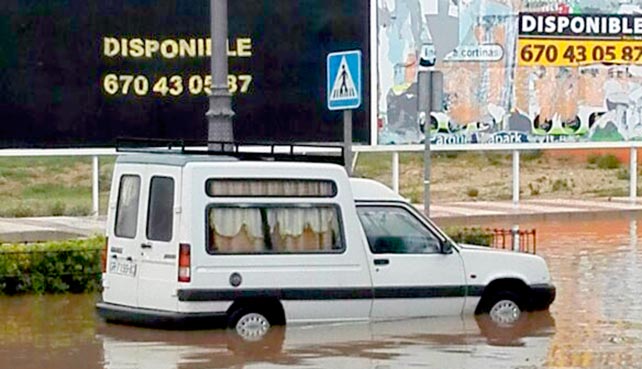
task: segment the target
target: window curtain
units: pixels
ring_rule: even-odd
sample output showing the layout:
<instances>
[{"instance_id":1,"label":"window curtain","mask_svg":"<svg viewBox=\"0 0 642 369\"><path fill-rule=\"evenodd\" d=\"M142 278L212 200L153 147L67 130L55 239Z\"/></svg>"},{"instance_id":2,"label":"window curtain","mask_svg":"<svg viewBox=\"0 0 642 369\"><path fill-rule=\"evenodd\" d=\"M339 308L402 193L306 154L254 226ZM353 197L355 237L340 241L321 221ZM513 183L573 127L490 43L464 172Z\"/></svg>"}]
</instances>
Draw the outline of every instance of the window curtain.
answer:
<instances>
[{"instance_id":1,"label":"window curtain","mask_svg":"<svg viewBox=\"0 0 642 369\"><path fill-rule=\"evenodd\" d=\"M268 209L268 216L271 232L274 232L274 228L278 226L278 229L281 236L300 236L307 227L316 233L322 233L332 229L332 221L334 217L334 208L321 207L319 208L280 208Z\"/></svg>"},{"instance_id":2,"label":"window curtain","mask_svg":"<svg viewBox=\"0 0 642 369\"><path fill-rule=\"evenodd\" d=\"M339 227L335 208L329 207L312 207L308 208L290 207L269 207L265 209L270 240L274 251L286 252L297 251L310 251L329 250L336 246ZM210 212L210 225L214 244L218 251L231 252L239 252L239 250L258 251L266 251L263 227L264 223L261 217L261 208L212 208Z\"/></svg>"},{"instance_id":3,"label":"window curtain","mask_svg":"<svg viewBox=\"0 0 642 369\"><path fill-rule=\"evenodd\" d=\"M214 247L213 251L238 253L251 252L261 252L265 250L265 245L261 223L261 215L259 209L228 208L215 208L210 210L210 224L211 234L210 247Z\"/></svg>"},{"instance_id":4,"label":"window curtain","mask_svg":"<svg viewBox=\"0 0 642 369\"><path fill-rule=\"evenodd\" d=\"M327 207L320 207L316 208L278 208L269 210L271 233L273 243L279 251L291 252L294 251L320 251L332 249L334 244L333 234L333 230L338 230L338 222L335 222L335 209Z\"/></svg>"},{"instance_id":5,"label":"window curtain","mask_svg":"<svg viewBox=\"0 0 642 369\"><path fill-rule=\"evenodd\" d=\"M241 230L244 227L248 235L252 237L263 237L263 234L261 226L261 217L260 210L256 208L252 209L236 208L215 208L210 210L210 225L217 234L227 237L235 237Z\"/></svg>"},{"instance_id":6,"label":"window curtain","mask_svg":"<svg viewBox=\"0 0 642 369\"><path fill-rule=\"evenodd\" d=\"M277 228L281 236L301 236L306 228L316 233L321 233L329 231L333 228L334 218L334 208L324 207L322 208L268 208L267 210L270 233L274 233ZM244 227L249 236L258 238L263 237L261 214L258 208L247 209L243 208L213 208L210 212L210 225L217 234L228 237L232 237L238 234L241 230Z\"/></svg>"},{"instance_id":7,"label":"window curtain","mask_svg":"<svg viewBox=\"0 0 642 369\"><path fill-rule=\"evenodd\" d=\"M332 182L328 181L279 180L242 180L223 179L219 180L209 180L209 196L223 196L228 197L235 196L239 197L250 196L258 197L261 196L268 197L272 196L289 197L330 197L334 195L334 187Z\"/></svg>"}]
</instances>

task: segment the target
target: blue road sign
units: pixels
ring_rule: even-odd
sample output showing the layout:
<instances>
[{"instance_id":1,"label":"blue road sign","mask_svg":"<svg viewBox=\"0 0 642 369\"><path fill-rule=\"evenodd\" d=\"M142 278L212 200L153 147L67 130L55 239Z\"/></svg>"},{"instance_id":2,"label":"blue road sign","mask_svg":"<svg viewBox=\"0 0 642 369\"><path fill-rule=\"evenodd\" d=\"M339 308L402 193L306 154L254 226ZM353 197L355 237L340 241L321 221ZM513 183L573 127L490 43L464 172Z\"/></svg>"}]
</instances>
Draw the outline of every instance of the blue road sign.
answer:
<instances>
[{"instance_id":1,"label":"blue road sign","mask_svg":"<svg viewBox=\"0 0 642 369\"><path fill-rule=\"evenodd\" d=\"M360 50L352 50L354 51L337 52L328 54L327 59L327 95L328 109L333 110L343 110L356 109L361 105L362 99L362 80L361 59L362 55Z\"/></svg>"}]
</instances>

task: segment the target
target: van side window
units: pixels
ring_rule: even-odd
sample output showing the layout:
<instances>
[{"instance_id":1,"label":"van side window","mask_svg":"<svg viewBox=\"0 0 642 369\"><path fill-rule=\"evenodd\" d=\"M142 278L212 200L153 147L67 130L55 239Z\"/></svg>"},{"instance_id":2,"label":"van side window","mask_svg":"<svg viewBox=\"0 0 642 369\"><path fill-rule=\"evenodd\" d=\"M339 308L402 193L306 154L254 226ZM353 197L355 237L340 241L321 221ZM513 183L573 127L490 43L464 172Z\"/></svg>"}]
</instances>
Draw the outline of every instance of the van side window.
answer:
<instances>
[{"instance_id":1,"label":"van side window","mask_svg":"<svg viewBox=\"0 0 642 369\"><path fill-rule=\"evenodd\" d=\"M326 197L330 198L336 196L337 192L336 184L332 181L328 180L294 179L231 179L222 178L218 179L209 179L206 184L206 193L211 197Z\"/></svg>"},{"instance_id":2,"label":"van side window","mask_svg":"<svg viewBox=\"0 0 642 369\"><path fill-rule=\"evenodd\" d=\"M395 254L423 254L438 253L440 250L440 241L430 230L405 208L397 206L359 206L357 209L359 217L367 237L370 248L373 253L378 254L388 253Z\"/></svg>"},{"instance_id":3,"label":"van side window","mask_svg":"<svg viewBox=\"0 0 642 369\"><path fill-rule=\"evenodd\" d=\"M138 212L140 196L140 184L141 180L139 176L131 175L123 175L120 180L116 213L115 235L118 237L129 238L135 238L137 231Z\"/></svg>"},{"instance_id":4,"label":"van side window","mask_svg":"<svg viewBox=\"0 0 642 369\"><path fill-rule=\"evenodd\" d=\"M174 185L174 179L170 177L162 177L156 176L151 179L147 222L147 239L158 241L171 241L173 232Z\"/></svg>"},{"instance_id":5,"label":"van side window","mask_svg":"<svg viewBox=\"0 0 642 369\"><path fill-rule=\"evenodd\" d=\"M238 206L222 207L209 207L208 212L208 240L207 251L212 254L298 253L316 253L339 252L343 251L345 247L343 242L338 207L327 205L308 204L304 206L290 205L276 205L242 207Z\"/></svg>"}]
</instances>

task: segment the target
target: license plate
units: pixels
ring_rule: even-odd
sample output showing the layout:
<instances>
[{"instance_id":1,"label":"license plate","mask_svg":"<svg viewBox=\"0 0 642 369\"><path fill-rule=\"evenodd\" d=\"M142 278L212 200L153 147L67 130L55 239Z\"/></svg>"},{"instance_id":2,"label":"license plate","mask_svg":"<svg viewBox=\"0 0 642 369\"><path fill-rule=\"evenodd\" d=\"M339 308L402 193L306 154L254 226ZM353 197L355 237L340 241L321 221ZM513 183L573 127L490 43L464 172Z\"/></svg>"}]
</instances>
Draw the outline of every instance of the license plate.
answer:
<instances>
[{"instance_id":1,"label":"license plate","mask_svg":"<svg viewBox=\"0 0 642 369\"><path fill-rule=\"evenodd\" d=\"M133 262L127 261L111 260L109 266L109 273L123 275L131 277L135 277L137 269L137 265Z\"/></svg>"}]
</instances>

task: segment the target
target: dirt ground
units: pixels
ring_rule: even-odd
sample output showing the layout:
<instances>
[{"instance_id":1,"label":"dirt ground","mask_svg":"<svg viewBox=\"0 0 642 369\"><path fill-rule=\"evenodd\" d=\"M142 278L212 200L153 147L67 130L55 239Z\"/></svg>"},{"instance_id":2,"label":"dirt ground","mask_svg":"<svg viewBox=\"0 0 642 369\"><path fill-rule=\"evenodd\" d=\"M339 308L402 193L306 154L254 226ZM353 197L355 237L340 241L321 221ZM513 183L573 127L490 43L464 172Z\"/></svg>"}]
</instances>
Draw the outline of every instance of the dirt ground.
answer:
<instances>
[{"instance_id":1,"label":"dirt ground","mask_svg":"<svg viewBox=\"0 0 642 369\"><path fill-rule=\"evenodd\" d=\"M588 156L548 154L539 151L521 153L520 193L522 199L549 198L601 198L629 196L629 182L628 163L617 156L610 154L589 154ZM478 200L510 200L512 196L512 157L510 153L451 153L433 155L431 195L433 202L473 201ZM423 202L423 162L421 154L408 153L400 155L400 193L414 202ZM391 154L361 154L355 171L356 175L376 179L391 186Z\"/></svg>"}]
</instances>

